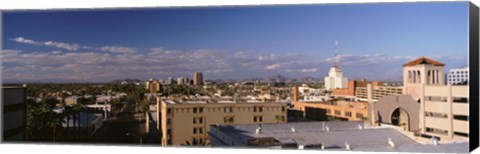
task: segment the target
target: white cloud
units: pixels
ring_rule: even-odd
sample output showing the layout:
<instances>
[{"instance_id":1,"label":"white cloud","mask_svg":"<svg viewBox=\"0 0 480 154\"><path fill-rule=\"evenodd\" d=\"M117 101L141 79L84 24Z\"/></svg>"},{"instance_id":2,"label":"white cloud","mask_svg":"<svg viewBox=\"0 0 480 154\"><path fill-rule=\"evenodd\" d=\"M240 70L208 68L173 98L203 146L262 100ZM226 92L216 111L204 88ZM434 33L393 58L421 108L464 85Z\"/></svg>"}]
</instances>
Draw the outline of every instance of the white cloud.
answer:
<instances>
[{"instance_id":1,"label":"white cloud","mask_svg":"<svg viewBox=\"0 0 480 154\"><path fill-rule=\"evenodd\" d=\"M279 68L281 66L278 64L274 64L270 65L265 66L265 68L263 69L267 70L271 70Z\"/></svg>"},{"instance_id":2,"label":"white cloud","mask_svg":"<svg viewBox=\"0 0 480 154\"><path fill-rule=\"evenodd\" d=\"M312 72L316 72L319 70L316 68L305 68L300 71L304 73Z\"/></svg>"},{"instance_id":3,"label":"white cloud","mask_svg":"<svg viewBox=\"0 0 480 154\"><path fill-rule=\"evenodd\" d=\"M125 47L117 46L105 46L100 48L98 48L102 51L104 51L116 53L135 53L136 51L136 49L134 48Z\"/></svg>"},{"instance_id":4,"label":"white cloud","mask_svg":"<svg viewBox=\"0 0 480 154\"><path fill-rule=\"evenodd\" d=\"M40 46L50 46L54 47L68 50L73 51L79 50L81 47L77 44L72 44L60 42L50 41L42 42L36 41L29 39L27 39L23 37L17 37L10 40L20 43L23 43L28 44Z\"/></svg>"},{"instance_id":5,"label":"white cloud","mask_svg":"<svg viewBox=\"0 0 480 154\"><path fill-rule=\"evenodd\" d=\"M63 52L61 51L55 50L57 51L52 51L53 54L59 54Z\"/></svg>"},{"instance_id":6,"label":"white cloud","mask_svg":"<svg viewBox=\"0 0 480 154\"><path fill-rule=\"evenodd\" d=\"M17 38L13 38L12 40L19 43L23 43L35 45L42 45L42 44L41 42L37 42L33 40L22 38L24 37L15 37Z\"/></svg>"},{"instance_id":7,"label":"white cloud","mask_svg":"<svg viewBox=\"0 0 480 154\"><path fill-rule=\"evenodd\" d=\"M81 48L80 45L76 44L77 43L72 44L60 42L49 41L42 43L46 46L50 46L63 49L73 51L79 50Z\"/></svg>"},{"instance_id":8,"label":"white cloud","mask_svg":"<svg viewBox=\"0 0 480 154\"><path fill-rule=\"evenodd\" d=\"M274 73L285 73L286 76L301 77L308 75L319 77L325 76L332 64L329 59L309 59L304 57L310 57L297 53L291 53L273 54L257 52L243 51L234 52L202 49L185 51L173 50L168 50L160 48L151 48L148 53L137 52L133 53L125 52L116 53L108 52L100 52L93 50L89 52L77 52L56 50L49 52L29 52L17 50L2 50L1 56L3 65L2 76L6 79L13 80L86 81L110 81L115 79L130 78L144 79L149 78L160 78L185 76L191 77L195 71L203 71L208 79L242 79L268 76ZM341 55L341 65L346 76L350 78L370 78L377 79L382 76L396 77L401 75L401 65L411 60L415 56L388 56L381 54L367 54L363 55L351 54ZM443 63L445 59L437 59Z\"/></svg>"}]
</instances>

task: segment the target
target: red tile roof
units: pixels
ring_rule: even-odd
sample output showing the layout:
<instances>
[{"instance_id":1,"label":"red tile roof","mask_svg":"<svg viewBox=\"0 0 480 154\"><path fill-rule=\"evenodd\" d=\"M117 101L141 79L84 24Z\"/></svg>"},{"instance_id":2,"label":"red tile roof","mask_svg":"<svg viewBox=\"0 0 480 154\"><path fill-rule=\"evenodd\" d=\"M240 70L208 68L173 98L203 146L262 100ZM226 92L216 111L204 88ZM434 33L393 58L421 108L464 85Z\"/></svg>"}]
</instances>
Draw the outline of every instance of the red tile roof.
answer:
<instances>
[{"instance_id":1,"label":"red tile roof","mask_svg":"<svg viewBox=\"0 0 480 154\"><path fill-rule=\"evenodd\" d=\"M407 63L403 65L404 67L407 66L415 66L421 64L429 64L437 66L444 66L446 65L442 63L425 57L420 57L422 58L419 58L413 61Z\"/></svg>"}]
</instances>

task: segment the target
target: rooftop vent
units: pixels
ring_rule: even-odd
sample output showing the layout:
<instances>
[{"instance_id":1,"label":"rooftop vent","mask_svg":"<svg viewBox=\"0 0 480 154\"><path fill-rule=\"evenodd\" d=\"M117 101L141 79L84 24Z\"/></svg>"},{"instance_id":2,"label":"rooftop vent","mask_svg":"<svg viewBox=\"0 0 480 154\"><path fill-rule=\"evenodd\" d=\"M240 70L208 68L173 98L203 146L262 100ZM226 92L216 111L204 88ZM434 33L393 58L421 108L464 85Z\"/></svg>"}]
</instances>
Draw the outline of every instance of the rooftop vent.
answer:
<instances>
[{"instance_id":1,"label":"rooftop vent","mask_svg":"<svg viewBox=\"0 0 480 154\"><path fill-rule=\"evenodd\" d=\"M438 139L436 137L432 137L432 139L431 140L433 145L438 145L439 143Z\"/></svg>"},{"instance_id":2,"label":"rooftop vent","mask_svg":"<svg viewBox=\"0 0 480 154\"><path fill-rule=\"evenodd\" d=\"M359 124L358 127L361 131L363 128L363 126Z\"/></svg>"},{"instance_id":3,"label":"rooftop vent","mask_svg":"<svg viewBox=\"0 0 480 154\"><path fill-rule=\"evenodd\" d=\"M388 141L388 143L391 147L395 147L395 144L389 136Z\"/></svg>"},{"instance_id":4,"label":"rooftop vent","mask_svg":"<svg viewBox=\"0 0 480 154\"><path fill-rule=\"evenodd\" d=\"M293 127L291 127L291 130L294 134L296 131L297 130Z\"/></svg>"},{"instance_id":5,"label":"rooftop vent","mask_svg":"<svg viewBox=\"0 0 480 154\"><path fill-rule=\"evenodd\" d=\"M351 150L351 149L350 145L346 142L345 143L345 147L347 150Z\"/></svg>"},{"instance_id":6,"label":"rooftop vent","mask_svg":"<svg viewBox=\"0 0 480 154\"><path fill-rule=\"evenodd\" d=\"M258 127L256 130L256 134L262 133L261 132L261 127Z\"/></svg>"},{"instance_id":7,"label":"rooftop vent","mask_svg":"<svg viewBox=\"0 0 480 154\"><path fill-rule=\"evenodd\" d=\"M330 131L329 127L327 126L325 126L325 131Z\"/></svg>"}]
</instances>

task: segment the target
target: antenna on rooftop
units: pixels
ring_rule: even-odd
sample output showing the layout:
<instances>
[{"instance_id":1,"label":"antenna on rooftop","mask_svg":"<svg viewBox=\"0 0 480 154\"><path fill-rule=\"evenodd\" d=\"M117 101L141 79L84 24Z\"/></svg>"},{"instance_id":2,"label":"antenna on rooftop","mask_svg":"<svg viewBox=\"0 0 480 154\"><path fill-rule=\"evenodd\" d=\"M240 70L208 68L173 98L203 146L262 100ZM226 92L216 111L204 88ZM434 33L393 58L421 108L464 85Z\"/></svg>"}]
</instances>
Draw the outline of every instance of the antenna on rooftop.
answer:
<instances>
[{"instance_id":1,"label":"antenna on rooftop","mask_svg":"<svg viewBox=\"0 0 480 154\"><path fill-rule=\"evenodd\" d=\"M335 54L334 63L334 67L339 67L339 62L338 47L338 40L335 40Z\"/></svg>"}]
</instances>

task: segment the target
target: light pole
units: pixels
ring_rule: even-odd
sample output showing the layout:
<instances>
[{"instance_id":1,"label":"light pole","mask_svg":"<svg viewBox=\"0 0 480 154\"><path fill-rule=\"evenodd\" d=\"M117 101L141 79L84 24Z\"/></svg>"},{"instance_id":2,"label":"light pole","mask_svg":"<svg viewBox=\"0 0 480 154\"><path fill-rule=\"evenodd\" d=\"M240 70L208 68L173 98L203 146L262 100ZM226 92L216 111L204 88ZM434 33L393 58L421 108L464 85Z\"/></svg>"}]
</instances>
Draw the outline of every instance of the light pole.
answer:
<instances>
[{"instance_id":1,"label":"light pole","mask_svg":"<svg viewBox=\"0 0 480 154\"><path fill-rule=\"evenodd\" d=\"M139 136L136 135L132 133L126 133L126 136L133 136L139 139L140 140L140 144L143 144L143 139Z\"/></svg>"}]
</instances>

